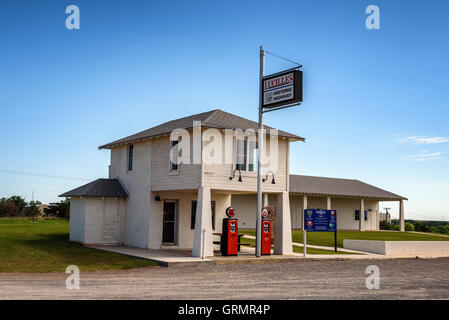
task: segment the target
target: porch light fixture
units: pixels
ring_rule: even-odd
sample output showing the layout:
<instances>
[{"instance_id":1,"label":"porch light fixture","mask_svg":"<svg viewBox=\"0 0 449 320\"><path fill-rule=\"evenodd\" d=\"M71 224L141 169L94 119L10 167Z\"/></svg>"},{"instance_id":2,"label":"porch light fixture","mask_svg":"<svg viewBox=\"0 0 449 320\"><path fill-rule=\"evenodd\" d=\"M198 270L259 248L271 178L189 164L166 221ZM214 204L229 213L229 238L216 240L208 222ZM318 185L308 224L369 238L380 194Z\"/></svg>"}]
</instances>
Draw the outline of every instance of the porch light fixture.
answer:
<instances>
[{"instance_id":1,"label":"porch light fixture","mask_svg":"<svg viewBox=\"0 0 449 320\"><path fill-rule=\"evenodd\" d=\"M239 171L239 177L238 181L241 182L242 182L241 171L240 169L235 169L233 172L232 176L229 177L229 180L232 180L235 176L235 172L238 171Z\"/></svg>"},{"instance_id":2,"label":"porch light fixture","mask_svg":"<svg viewBox=\"0 0 449 320\"><path fill-rule=\"evenodd\" d=\"M155 201L161 201L161 199L159 195L156 195L155 197Z\"/></svg>"},{"instance_id":3,"label":"porch light fixture","mask_svg":"<svg viewBox=\"0 0 449 320\"><path fill-rule=\"evenodd\" d=\"M271 172L272 176L272 182L270 183L275 184L275 182L274 173L271 171L268 171L266 175L266 178L261 180L263 181L261 182L266 182L264 181L268 180L268 176L270 172Z\"/></svg>"}]
</instances>

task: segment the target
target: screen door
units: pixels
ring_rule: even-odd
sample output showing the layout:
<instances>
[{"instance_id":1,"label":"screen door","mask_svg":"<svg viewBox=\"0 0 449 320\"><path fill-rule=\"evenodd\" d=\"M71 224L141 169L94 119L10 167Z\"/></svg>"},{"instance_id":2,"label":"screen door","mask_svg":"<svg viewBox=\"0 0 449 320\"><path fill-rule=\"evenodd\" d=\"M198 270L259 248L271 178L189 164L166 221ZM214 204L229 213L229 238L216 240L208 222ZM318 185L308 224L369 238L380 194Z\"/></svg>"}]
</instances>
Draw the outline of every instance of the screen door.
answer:
<instances>
[{"instance_id":1,"label":"screen door","mask_svg":"<svg viewBox=\"0 0 449 320\"><path fill-rule=\"evenodd\" d=\"M175 201L164 201L163 212L163 223L162 242L165 244L175 244L175 236L176 214L176 205Z\"/></svg>"}]
</instances>

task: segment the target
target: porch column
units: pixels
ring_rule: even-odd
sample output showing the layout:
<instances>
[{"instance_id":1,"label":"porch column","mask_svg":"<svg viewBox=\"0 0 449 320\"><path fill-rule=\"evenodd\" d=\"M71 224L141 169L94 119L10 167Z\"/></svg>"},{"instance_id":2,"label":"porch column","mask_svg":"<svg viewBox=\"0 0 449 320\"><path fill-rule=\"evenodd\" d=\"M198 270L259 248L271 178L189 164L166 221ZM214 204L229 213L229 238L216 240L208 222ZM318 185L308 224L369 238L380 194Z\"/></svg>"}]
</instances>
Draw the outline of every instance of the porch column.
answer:
<instances>
[{"instance_id":1,"label":"porch column","mask_svg":"<svg viewBox=\"0 0 449 320\"><path fill-rule=\"evenodd\" d=\"M268 200L268 193L264 193L263 196L263 207L265 207L269 205Z\"/></svg>"},{"instance_id":2,"label":"porch column","mask_svg":"<svg viewBox=\"0 0 449 320\"><path fill-rule=\"evenodd\" d=\"M286 191L284 191L278 195L277 203L279 211L276 216L275 226L276 225L275 239L274 254L285 255L292 254L292 236L291 223L290 208L289 193Z\"/></svg>"},{"instance_id":3,"label":"porch column","mask_svg":"<svg viewBox=\"0 0 449 320\"><path fill-rule=\"evenodd\" d=\"M198 196L196 213L195 222L194 239L193 244L192 256L197 257L205 257L214 255L213 250L212 226L211 213L211 195L210 188L206 187L200 187L198 190Z\"/></svg>"},{"instance_id":4,"label":"porch column","mask_svg":"<svg viewBox=\"0 0 449 320\"><path fill-rule=\"evenodd\" d=\"M405 231L405 227L404 212L404 205L403 200L400 200L399 205L399 215L400 231L403 232Z\"/></svg>"},{"instance_id":5,"label":"porch column","mask_svg":"<svg viewBox=\"0 0 449 320\"><path fill-rule=\"evenodd\" d=\"M360 200L360 207L359 224L359 231L363 231L364 212L365 211L364 200L362 197Z\"/></svg>"},{"instance_id":6,"label":"porch column","mask_svg":"<svg viewBox=\"0 0 449 320\"><path fill-rule=\"evenodd\" d=\"M331 197L327 197L327 210L331 210Z\"/></svg>"}]
</instances>

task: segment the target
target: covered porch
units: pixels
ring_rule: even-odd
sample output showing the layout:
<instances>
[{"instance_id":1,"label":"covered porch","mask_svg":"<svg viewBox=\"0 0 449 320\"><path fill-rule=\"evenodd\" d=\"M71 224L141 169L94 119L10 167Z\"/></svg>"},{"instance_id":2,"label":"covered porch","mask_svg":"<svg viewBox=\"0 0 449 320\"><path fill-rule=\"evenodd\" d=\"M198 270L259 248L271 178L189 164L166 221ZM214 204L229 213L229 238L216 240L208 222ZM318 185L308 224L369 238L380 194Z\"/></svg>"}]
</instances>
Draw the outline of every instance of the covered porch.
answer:
<instances>
[{"instance_id":1,"label":"covered porch","mask_svg":"<svg viewBox=\"0 0 449 320\"><path fill-rule=\"evenodd\" d=\"M213 189L206 187L202 187L196 190L151 191L151 210L149 226L149 249L190 249L193 257L207 257L214 256L214 250L219 251L219 245L214 243L220 241L220 236L214 234L222 232L222 221L226 217L225 212L226 208L232 206L233 195L241 195L242 191L236 191ZM276 232L274 254L292 254L291 235L290 210L289 198L287 191L271 195L277 199ZM264 205L268 204L268 197L264 196ZM256 209L251 216L256 221ZM238 209L235 217L239 219ZM242 227L239 220L239 228Z\"/></svg>"},{"instance_id":2,"label":"covered porch","mask_svg":"<svg viewBox=\"0 0 449 320\"><path fill-rule=\"evenodd\" d=\"M292 193L290 197L292 217L292 225L293 229L303 229L302 221L304 220L304 209L318 208L323 209L332 209L337 211L337 225L339 230L377 231L379 231L380 211L379 202L384 201L397 201L399 204L399 219L400 231L405 231L404 224L405 220L404 213L404 204L403 199L390 199L371 197L340 196L331 196L299 194Z\"/></svg>"},{"instance_id":3,"label":"covered porch","mask_svg":"<svg viewBox=\"0 0 449 320\"><path fill-rule=\"evenodd\" d=\"M379 202L384 201L397 201L399 204L399 211L400 231L405 231L404 222L405 222L404 207L404 202L407 198L382 189L358 180L297 175L290 175L290 200L292 208L292 219L294 228L298 229L302 229L302 225L304 209L316 208L337 210L337 228L343 230L374 231L379 231L379 221L380 215Z\"/></svg>"}]
</instances>

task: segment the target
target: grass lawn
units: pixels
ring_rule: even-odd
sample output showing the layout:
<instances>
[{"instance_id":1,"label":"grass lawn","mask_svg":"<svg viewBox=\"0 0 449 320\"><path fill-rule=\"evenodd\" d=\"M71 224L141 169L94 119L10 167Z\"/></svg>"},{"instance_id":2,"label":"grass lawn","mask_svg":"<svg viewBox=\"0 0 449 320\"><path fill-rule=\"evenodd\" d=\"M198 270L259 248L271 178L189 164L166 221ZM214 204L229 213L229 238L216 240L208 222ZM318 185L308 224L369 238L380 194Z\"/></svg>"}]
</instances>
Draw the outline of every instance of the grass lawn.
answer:
<instances>
[{"instance_id":1,"label":"grass lawn","mask_svg":"<svg viewBox=\"0 0 449 320\"><path fill-rule=\"evenodd\" d=\"M307 247L307 254L357 254L355 253L341 252L337 252L329 250L325 250ZM247 243L251 243L250 247L255 247L255 241L256 240L243 237L241 242ZM293 245L293 252L298 253L303 253L303 247L301 247Z\"/></svg>"},{"instance_id":2,"label":"grass lawn","mask_svg":"<svg viewBox=\"0 0 449 320\"><path fill-rule=\"evenodd\" d=\"M356 231L339 231L337 234L337 247L343 247L343 239L372 240L401 241L449 241L449 237L440 236L433 234L422 234L406 232L392 231L366 231L362 232ZM307 232L307 244L334 247L334 234L329 232ZM292 238L293 242L303 243L303 234L302 230L292 230ZM255 230L244 230L240 229L239 232L246 234L255 235Z\"/></svg>"},{"instance_id":3,"label":"grass lawn","mask_svg":"<svg viewBox=\"0 0 449 320\"><path fill-rule=\"evenodd\" d=\"M0 272L52 272L54 271L65 272L66 267L73 264L79 267L80 271L95 270L118 269L125 269L156 265L155 263L147 260L130 257L122 255L85 247L80 244L69 241L69 225L68 221L62 220L39 220L33 221L26 219L16 219L2 218L0 221Z\"/></svg>"}]
</instances>

